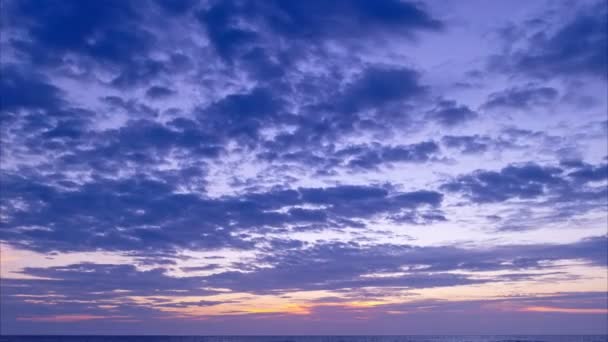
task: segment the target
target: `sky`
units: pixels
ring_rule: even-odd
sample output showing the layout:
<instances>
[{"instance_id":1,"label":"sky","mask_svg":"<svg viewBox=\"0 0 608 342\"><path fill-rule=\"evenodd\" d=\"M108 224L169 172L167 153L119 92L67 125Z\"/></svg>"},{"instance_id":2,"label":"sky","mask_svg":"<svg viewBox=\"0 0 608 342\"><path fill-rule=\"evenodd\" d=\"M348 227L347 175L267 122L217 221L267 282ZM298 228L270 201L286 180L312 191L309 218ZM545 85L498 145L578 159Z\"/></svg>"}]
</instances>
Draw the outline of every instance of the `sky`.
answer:
<instances>
[{"instance_id":1,"label":"sky","mask_svg":"<svg viewBox=\"0 0 608 342\"><path fill-rule=\"evenodd\" d=\"M548 1L252 0L103 0L1 0L0 153L1 334L557 334L608 334L608 4L604 1Z\"/></svg>"}]
</instances>

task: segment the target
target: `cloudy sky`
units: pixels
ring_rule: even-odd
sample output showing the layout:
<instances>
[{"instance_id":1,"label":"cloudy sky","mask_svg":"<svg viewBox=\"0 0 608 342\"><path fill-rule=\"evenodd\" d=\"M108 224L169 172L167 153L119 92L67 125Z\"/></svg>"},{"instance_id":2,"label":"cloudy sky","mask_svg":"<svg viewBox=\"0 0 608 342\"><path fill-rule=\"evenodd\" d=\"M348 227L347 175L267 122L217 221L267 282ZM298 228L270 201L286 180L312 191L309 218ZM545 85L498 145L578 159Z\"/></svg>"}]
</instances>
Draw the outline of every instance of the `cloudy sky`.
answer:
<instances>
[{"instance_id":1,"label":"cloudy sky","mask_svg":"<svg viewBox=\"0 0 608 342\"><path fill-rule=\"evenodd\" d=\"M0 177L1 333L303 334L546 333L607 333L608 69L608 6L605 1L460 1L340 0L334 1L56 0L3 0L1 6L1 172Z\"/></svg>"}]
</instances>

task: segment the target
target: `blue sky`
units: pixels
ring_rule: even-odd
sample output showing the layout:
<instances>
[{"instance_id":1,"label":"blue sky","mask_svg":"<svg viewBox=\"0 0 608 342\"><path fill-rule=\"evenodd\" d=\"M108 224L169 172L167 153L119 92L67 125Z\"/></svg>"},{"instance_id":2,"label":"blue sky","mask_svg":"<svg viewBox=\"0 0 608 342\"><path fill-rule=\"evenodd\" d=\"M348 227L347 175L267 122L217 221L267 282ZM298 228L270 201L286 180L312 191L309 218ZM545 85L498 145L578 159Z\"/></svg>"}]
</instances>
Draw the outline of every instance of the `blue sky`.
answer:
<instances>
[{"instance_id":1,"label":"blue sky","mask_svg":"<svg viewBox=\"0 0 608 342\"><path fill-rule=\"evenodd\" d=\"M4 0L1 13L0 150L1 329L3 333L294 334L607 333L608 69L607 4L603 1L316 1L240 1L150 0L144 1Z\"/></svg>"}]
</instances>

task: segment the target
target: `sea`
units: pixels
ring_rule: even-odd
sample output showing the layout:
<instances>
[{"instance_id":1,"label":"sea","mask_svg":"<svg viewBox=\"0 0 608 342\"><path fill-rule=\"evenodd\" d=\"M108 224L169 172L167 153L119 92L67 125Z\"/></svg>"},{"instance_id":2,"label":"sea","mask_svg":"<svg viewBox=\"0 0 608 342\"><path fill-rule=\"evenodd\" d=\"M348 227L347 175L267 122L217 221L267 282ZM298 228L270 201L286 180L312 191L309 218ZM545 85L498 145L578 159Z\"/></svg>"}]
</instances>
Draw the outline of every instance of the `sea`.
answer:
<instances>
[{"instance_id":1,"label":"sea","mask_svg":"<svg viewBox=\"0 0 608 342\"><path fill-rule=\"evenodd\" d=\"M608 342L608 335L500 335L492 336L488 335L480 336L447 335L441 336L418 335L414 336L61 336L57 335L51 336L37 336L0 336L0 342Z\"/></svg>"}]
</instances>

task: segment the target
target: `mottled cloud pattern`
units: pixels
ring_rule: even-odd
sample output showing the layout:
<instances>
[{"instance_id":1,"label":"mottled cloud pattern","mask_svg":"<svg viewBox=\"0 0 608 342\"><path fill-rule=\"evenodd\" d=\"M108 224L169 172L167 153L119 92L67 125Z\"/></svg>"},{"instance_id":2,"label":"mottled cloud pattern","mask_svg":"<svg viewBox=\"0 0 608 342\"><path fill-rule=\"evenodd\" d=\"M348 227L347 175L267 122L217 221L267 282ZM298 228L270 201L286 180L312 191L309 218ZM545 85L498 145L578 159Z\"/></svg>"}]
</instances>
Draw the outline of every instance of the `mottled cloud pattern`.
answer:
<instances>
[{"instance_id":1,"label":"mottled cloud pattern","mask_svg":"<svg viewBox=\"0 0 608 342\"><path fill-rule=\"evenodd\" d=\"M6 0L1 6L0 115L0 238L2 265L0 329L4 333L263 334L607 333L608 195L608 7L604 1L553 2L415 1L387 0L240 1L156 0L138 1ZM428 323L446 322L439 328Z\"/></svg>"}]
</instances>

